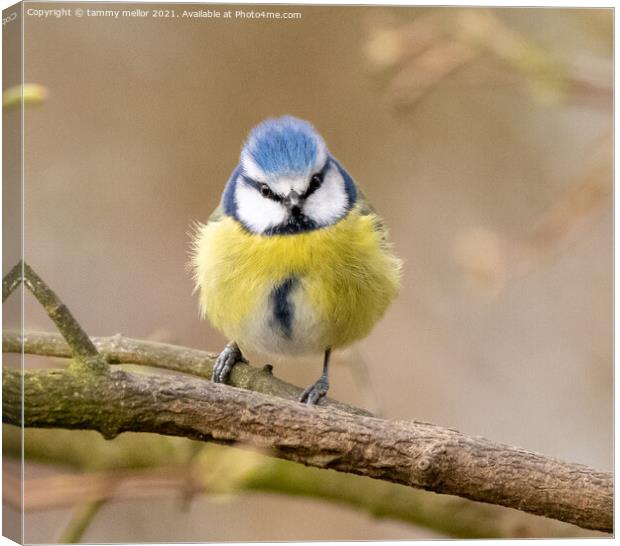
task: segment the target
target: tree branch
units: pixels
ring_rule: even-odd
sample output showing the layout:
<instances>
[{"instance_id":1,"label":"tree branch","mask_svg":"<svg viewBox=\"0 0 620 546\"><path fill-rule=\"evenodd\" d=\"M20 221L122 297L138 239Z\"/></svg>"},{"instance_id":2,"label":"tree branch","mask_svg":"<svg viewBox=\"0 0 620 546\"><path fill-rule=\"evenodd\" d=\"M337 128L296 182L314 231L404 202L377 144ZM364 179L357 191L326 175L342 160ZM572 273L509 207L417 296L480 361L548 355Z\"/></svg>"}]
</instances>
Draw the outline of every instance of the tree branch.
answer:
<instances>
[{"instance_id":1,"label":"tree branch","mask_svg":"<svg viewBox=\"0 0 620 546\"><path fill-rule=\"evenodd\" d=\"M211 378L214 361L217 355L206 351L175 345L127 338L119 334L111 337L92 337L91 342L110 364L133 364L180 372L207 379ZM236 363L229 378L229 385L296 401L304 390L275 377L270 367L258 368L245 363ZM21 353L23 347L23 353L44 356L66 358L71 358L73 352L59 334L27 331L23 335L14 331L4 331L3 336L3 352ZM322 401L321 405L356 414L371 416L370 412L328 398Z\"/></svg>"},{"instance_id":2,"label":"tree branch","mask_svg":"<svg viewBox=\"0 0 620 546\"><path fill-rule=\"evenodd\" d=\"M583 530L573 525L490 504L479 503L448 495L441 495L364 477L304 466L243 449L224 447L213 444L198 444L184 439L151 434L125 434L110 443L91 431L75 431L27 429L24 438L25 456L30 460L66 466L72 469L90 470L85 474L74 474L32 479L25 481L25 510L55 509L93 500L113 500L151 497L155 495L233 494L256 491L307 497L334 502L362 510L375 517L385 517L424 527L452 537L465 538L525 538L599 536L596 532ZM18 428L5 426L3 432L5 451L9 456L21 457L21 434ZM5 476L7 502L21 503L20 481L12 481ZM201 448L188 464L197 444Z\"/></svg>"},{"instance_id":3,"label":"tree branch","mask_svg":"<svg viewBox=\"0 0 620 546\"><path fill-rule=\"evenodd\" d=\"M575 526L493 505L477 503L446 495L436 495L386 482L378 482L363 477L325 471L257 455L265 460L255 468L245 469L241 480L235 480L226 475L220 483L184 466L173 468L160 467L145 470L96 472L85 474L64 474L51 477L33 478L25 482L25 510L45 510L69 507L77 503L126 500L172 494L182 497L200 494L223 495L258 492L281 493L290 496L314 498L360 509L377 518L389 518L416 525L457 538L533 538L606 536L598 532L583 530ZM6 487L19 492L18 482L9 480ZM9 494L6 501L13 506L19 495ZM231 448L225 448L227 460Z\"/></svg>"},{"instance_id":4,"label":"tree branch","mask_svg":"<svg viewBox=\"0 0 620 546\"><path fill-rule=\"evenodd\" d=\"M81 539L104 503L103 499L102 500L89 501L77 507L74 511L68 524L63 530L58 538L57 543L65 544L74 544L79 543Z\"/></svg>"},{"instance_id":5,"label":"tree branch","mask_svg":"<svg viewBox=\"0 0 620 546\"><path fill-rule=\"evenodd\" d=\"M21 284L23 276L23 263L21 260L3 277L2 286L2 299L3 303L20 284Z\"/></svg>"},{"instance_id":6,"label":"tree branch","mask_svg":"<svg viewBox=\"0 0 620 546\"><path fill-rule=\"evenodd\" d=\"M524 450L464 435L454 430L417 422L390 421L348 413L334 408L312 407L286 400L189 377L138 375L116 370L107 374L79 374L58 370L28 370L23 377L25 401L24 426L73 428L98 430L109 439L124 431L154 432L228 444L242 443L269 450L274 456L308 465L358 474L428 490L514 508L576 524L585 528L612 532L612 476L581 465L567 463ZM19 371L5 370L3 376L3 414L5 423L20 424L22 376Z\"/></svg>"},{"instance_id":7,"label":"tree branch","mask_svg":"<svg viewBox=\"0 0 620 546\"><path fill-rule=\"evenodd\" d=\"M464 435L454 430L418 422L387 421L333 407L309 407L292 401L185 376L155 376L112 370L66 307L27 264L21 264L23 281L43 306L62 333L79 365L63 370L3 370L3 421L23 426L98 430L106 438L113 438L123 431L151 432L225 444L242 443L267 450L277 457L321 468L330 468L437 492L514 508L576 524L585 528L606 531L612 530L612 476L580 465L567 463L523 450ZM16 268L5 278L7 296L18 284L10 279ZM18 339L20 353L24 340Z\"/></svg>"},{"instance_id":8,"label":"tree branch","mask_svg":"<svg viewBox=\"0 0 620 546\"><path fill-rule=\"evenodd\" d=\"M27 263L20 261L3 279L3 303L22 281L43 307L66 341L77 364L76 369L83 369L87 371L102 373L109 369L108 363L98 353L88 336L66 306Z\"/></svg>"}]
</instances>

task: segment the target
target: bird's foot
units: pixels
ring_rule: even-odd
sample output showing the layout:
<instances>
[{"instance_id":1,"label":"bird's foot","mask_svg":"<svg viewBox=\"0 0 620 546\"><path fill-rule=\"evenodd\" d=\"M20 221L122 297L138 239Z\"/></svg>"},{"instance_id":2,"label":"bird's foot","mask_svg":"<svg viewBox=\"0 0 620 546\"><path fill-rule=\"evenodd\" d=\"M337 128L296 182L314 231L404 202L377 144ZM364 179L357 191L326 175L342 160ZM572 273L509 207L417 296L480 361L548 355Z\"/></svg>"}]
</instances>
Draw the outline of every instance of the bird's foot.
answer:
<instances>
[{"instance_id":1,"label":"bird's foot","mask_svg":"<svg viewBox=\"0 0 620 546\"><path fill-rule=\"evenodd\" d=\"M229 376L234 365L238 362L248 363L248 361L242 354L238 346L235 342L232 342L227 345L217 357L213 367L212 380L217 383L225 383Z\"/></svg>"},{"instance_id":2,"label":"bird's foot","mask_svg":"<svg viewBox=\"0 0 620 546\"><path fill-rule=\"evenodd\" d=\"M312 385L304 390L300 397L299 401L308 405L316 405L325 397L327 393L329 388L329 384L327 378L322 376Z\"/></svg>"}]
</instances>

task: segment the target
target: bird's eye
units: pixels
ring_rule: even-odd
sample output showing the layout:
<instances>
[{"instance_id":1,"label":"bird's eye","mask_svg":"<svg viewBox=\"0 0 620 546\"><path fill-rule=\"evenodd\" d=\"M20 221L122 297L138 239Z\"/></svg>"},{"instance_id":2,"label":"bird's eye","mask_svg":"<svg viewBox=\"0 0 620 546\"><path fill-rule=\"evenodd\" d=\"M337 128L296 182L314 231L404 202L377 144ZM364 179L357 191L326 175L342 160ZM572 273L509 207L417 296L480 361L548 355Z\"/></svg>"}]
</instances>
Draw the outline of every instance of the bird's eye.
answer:
<instances>
[{"instance_id":1,"label":"bird's eye","mask_svg":"<svg viewBox=\"0 0 620 546\"><path fill-rule=\"evenodd\" d=\"M268 185L266 184L262 184L259 189L262 196L267 198L272 196L272 192Z\"/></svg>"},{"instance_id":2,"label":"bird's eye","mask_svg":"<svg viewBox=\"0 0 620 546\"><path fill-rule=\"evenodd\" d=\"M316 174L311 177L310 183L308 189L309 192L312 192L316 190L320 185L322 181L320 174Z\"/></svg>"}]
</instances>

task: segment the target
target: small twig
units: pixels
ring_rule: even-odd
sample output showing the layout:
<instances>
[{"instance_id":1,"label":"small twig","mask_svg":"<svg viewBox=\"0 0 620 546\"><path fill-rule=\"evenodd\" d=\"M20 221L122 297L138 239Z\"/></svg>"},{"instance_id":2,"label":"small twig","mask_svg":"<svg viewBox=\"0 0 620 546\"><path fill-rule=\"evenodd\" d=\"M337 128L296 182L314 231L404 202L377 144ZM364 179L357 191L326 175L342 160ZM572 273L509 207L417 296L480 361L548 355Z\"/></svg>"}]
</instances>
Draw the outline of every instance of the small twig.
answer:
<instances>
[{"instance_id":1,"label":"small twig","mask_svg":"<svg viewBox=\"0 0 620 546\"><path fill-rule=\"evenodd\" d=\"M43 307L71 348L74 357L79 358L87 358L99 355L97 350L87 335L73 316L68 308L37 274L28 264L24 263L24 283L29 290Z\"/></svg>"},{"instance_id":2,"label":"small twig","mask_svg":"<svg viewBox=\"0 0 620 546\"><path fill-rule=\"evenodd\" d=\"M49 316L71 348L72 355L79 368L94 372L106 372L109 368L108 363L98 352L88 336L73 316L68 308L27 263L21 261L3 278L3 301L14 290L21 280L44 308Z\"/></svg>"},{"instance_id":3,"label":"small twig","mask_svg":"<svg viewBox=\"0 0 620 546\"><path fill-rule=\"evenodd\" d=\"M150 498L171 493L183 492L191 476L186 465L176 467L158 467L150 469L141 469L92 472L81 474L59 474L38 478L27 479L24 483L24 499L22 505L19 496L20 485L18 481L9 479L6 488L10 490L6 500L11 507L28 511L55 510L93 502L126 500L140 498Z\"/></svg>"},{"instance_id":4,"label":"small twig","mask_svg":"<svg viewBox=\"0 0 620 546\"><path fill-rule=\"evenodd\" d=\"M577 226L608 202L613 191L613 134L609 133L590 154L594 159L586 173L573 181L567 189L535 220L529 222L532 226L524 237L511 243L511 250L515 253L517 265L524 272L530 269L539 258L544 257L559 246Z\"/></svg>"},{"instance_id":5,"label":"small twig","mask_svg":"<svg viewBox=\"0 0 620 546\"><path fill-rule=\"evenodd\" d=\"M587 223L604 214L613 192L613 133L608 133L589 151L590 163L586 171L570 182L566 190L559 194L545 210L532 220L528 220L528 227L524 234L511 238L505 238L491 227L472 227L457 234L454 247L454 259L463 269L464 279L470 287L477 289L477 295L493 298L497 297L511 281L526 275L549 259L555 256L582 235Z\"/></svg>"},{"instance_id":6,"label":"small twig","mask_svg":"<svg viewBox=\"0 0 620 546\"><path fill-rule=\"evenodd\" d=\"M101 500L97 500L83 503L75 509L68 524L63 530L57 542L60 543L67 543L72 544L79 543L81 539L105 501Z\"/></svg>"},{"instance_id":7,"label":"small twig","mask_svg":"<svg viewBox=\"0 0 620 546\"><path fill-rule=\"evenodd\" d=\"M7 274L3 279L2 284L2 298L3 304L14 290L20 285L22 281L23 271L23 262L20 260Z\"/></svg>"},{"instance_id":8,"label":"small twig","mask_svg":"<svg viewBox=\"0 0 620 546\"><path fill-rule=\"evenodd\" d=\"M568 100L578 104L609 110L613 105L613 86L606 81L598 81L583 75L579 69L562 60L550 49L542 47L532 39L503 22L494 9L454 10L448 15L442 9L430 11L410 21L399 23L380 15L370 27L365 49L367 58L379 77L386 80L388 97L400 107L411 107L437 88L453 82L452 75L459 71L461 76L458 85L493 88L500 86L510 88L521 82L521 87L531 95L547 103L560 100ZM473 68L491 68L491 75L482 79Z\"/></svg>"}]
</instances>

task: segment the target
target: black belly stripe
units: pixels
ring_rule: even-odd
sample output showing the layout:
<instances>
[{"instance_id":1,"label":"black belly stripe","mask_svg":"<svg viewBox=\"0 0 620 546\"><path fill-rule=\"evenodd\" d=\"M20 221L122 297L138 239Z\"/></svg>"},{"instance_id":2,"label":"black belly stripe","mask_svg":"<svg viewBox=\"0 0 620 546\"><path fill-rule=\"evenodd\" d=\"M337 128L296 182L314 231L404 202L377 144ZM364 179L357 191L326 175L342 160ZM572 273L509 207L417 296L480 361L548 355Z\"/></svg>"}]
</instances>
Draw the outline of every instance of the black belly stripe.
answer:
<instances>
[{"instance_id":1,"label":"black belly stripe","mask_svg":"<svg viewBox=\"0 0 620 546\"><path fill-rule=\"evenodd\" d=\"M274 287L271 293L271 298L273 309L273 314L272 325L280 329L286 338L292 338L292 323L294 315L294 304L290 301L289 296L297 281L296 277L289 277L280 284Z\"/></svg>"}]
</instances>

